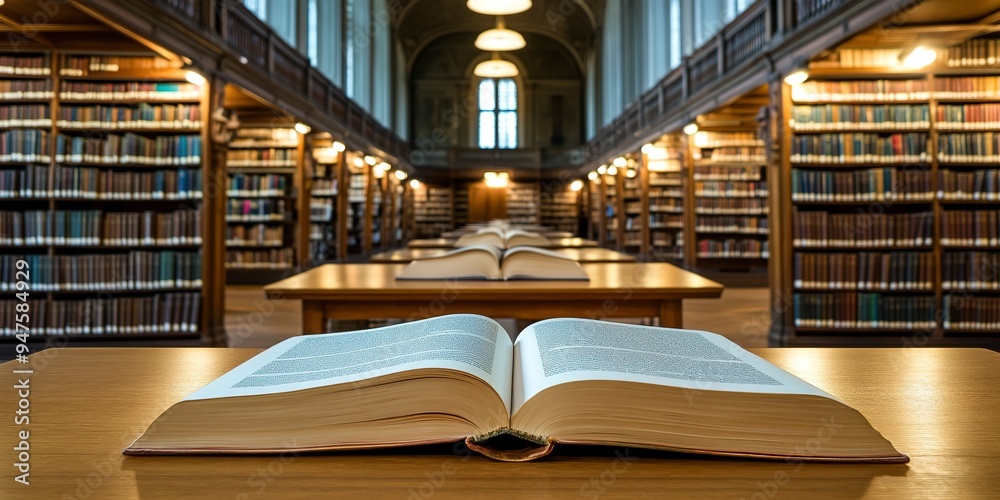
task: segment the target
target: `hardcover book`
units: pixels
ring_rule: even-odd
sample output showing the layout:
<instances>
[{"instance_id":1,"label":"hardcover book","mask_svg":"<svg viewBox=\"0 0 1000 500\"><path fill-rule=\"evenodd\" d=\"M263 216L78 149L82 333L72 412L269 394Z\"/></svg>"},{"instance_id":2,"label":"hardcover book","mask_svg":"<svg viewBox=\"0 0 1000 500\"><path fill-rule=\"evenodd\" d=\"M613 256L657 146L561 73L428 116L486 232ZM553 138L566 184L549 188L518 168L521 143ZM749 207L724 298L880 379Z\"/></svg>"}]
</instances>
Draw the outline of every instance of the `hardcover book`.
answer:
<instances>
[{"instance_id":1,"label":"hardcover book","mask_svg":"<svg viewBox=\"0 0 1000 500\"><path fill-rule=\"evenodd\" d=\"M582 319L548 319L527 327L513 343L500 324L484 316L461 314L360 331L294 337L264 351L172 406L122 452L129 455L246 454L364 449L463 441L472 449L497 460L520 461L544 457L560 443L640 447L693 453L774 459L899 463L909 461L858 412L843 402L715 334L698 331L650 327ZM496 449L489 439L506 434L525 440L524 449ZM822 435L822 447L805 446Z\"/></svg>"},{"instance_id":2,"label":"hardcover book","mask_svg":"<svg viewBox=\"0 0 1000 500\"><path fill-rule=\"evenodd\" d=\"M446 279L523 280L589 280L587 274L577 262L564 254L540 248L521 246L506 250L502 250L492 245L476 244L453 250L441 255L412 261L395 279L400 280L442 280Z\"/></svg>"}]
</instances>

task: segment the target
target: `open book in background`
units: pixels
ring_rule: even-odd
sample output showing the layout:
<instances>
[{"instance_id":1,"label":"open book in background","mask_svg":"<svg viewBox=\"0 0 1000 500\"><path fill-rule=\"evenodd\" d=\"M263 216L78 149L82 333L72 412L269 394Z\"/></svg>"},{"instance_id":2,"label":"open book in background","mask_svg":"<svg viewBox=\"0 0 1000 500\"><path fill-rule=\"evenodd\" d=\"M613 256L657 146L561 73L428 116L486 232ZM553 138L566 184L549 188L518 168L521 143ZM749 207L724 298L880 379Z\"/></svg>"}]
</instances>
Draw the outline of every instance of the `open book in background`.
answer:
<instances>
[{"instance_id":1,"label":"open book in background","mask_svg":"<svg viewBox=\"0 0 1000 500\"><path fill-rule=\"evenodd\" d=\"M453 250L442 255L411 261L395 279L402 280L484 279L489 280L589 280L588 276L578 262L563 254L554 251L533 247L521 246L504 251L492 245L484 244L476 244Z\"/></svg>"},{"instance_id":2,"label":"open book in background","mask_svg":"<svg viewBox=\"0 0 1000 500\"><path fill-rule=\"evenodd\" d=\"M455 243L454 247L459 248L471 245L491 245L502 249L511 248L518 246L526 246L545 247L553 245L550 240L539 234L517 229L505 229L494 227L487 227L472 234L461 236Z\"/></svg>"},{"instance_id":3,"label":"open book in background","mask_svg":"<svg viewBox=\"0 0 1000 500\"><path fill-rule=\"evenodd\" d=\"M776 459L902 463L908 461L855 410L830 395L713 333L577 319L555 319L539 322L523 330L513 344L500 324L485 317L463 313L363 331L292 337L250 359L173 406L122 452L134 455L228 453L234 454L377 448L461 441L491 458L519 461L545 456L559 443L629 446L685 452ZM508 434L534 444L532 448L512 452L491 448L489 438ZM819 436L823 446L809 447Z\"/></svg>"}]
</instances>

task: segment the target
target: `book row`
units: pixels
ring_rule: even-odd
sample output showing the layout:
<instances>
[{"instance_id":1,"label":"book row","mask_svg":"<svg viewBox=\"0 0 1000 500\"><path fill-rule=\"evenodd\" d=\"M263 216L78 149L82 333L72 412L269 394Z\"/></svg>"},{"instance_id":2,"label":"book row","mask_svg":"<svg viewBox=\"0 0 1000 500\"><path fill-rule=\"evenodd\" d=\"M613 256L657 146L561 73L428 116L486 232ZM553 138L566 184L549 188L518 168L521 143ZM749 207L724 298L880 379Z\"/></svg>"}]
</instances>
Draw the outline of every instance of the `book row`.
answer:
<instances>
[{"instance_id":1,"label":"book row","mask_svg":"<svg viewBox=\"0 0 1000 500\"><path fill-rule=\"evenodd\" d=\"M314 179L312 186L312 196L336 196L338 193L338 183L337 179Z\"/></svg>"},{"instance_id":2,"label":"book row","mask_svg":"<svg viewBox=\"0 0 1000 500\"><path fill-rule=\"evenodd\" d=\"M894 296L877 293L851 292L838 292L834 293L795 293L793 299L796 327L831 328L903 329L907 330L922 329L932 329L936 327L934 296Z\"/></svg>"},{"instance_id":3,"label":"book row","mask_svg":"<svg viewBox=\"0 0 1000 500\"><path fill-rule=\"evenodd\" d=\"M116 72L124 70L143 70L176 68L180 65L162 57L148 56L107 56L85 55L64 55L61 61L60 75L67 76L86 76L91 72Z\"/></svg>"},{"instance_id":4,"label":"book row","mask_svg":"<svg viewBox=\"0 0 1000 500\"><path fill-rule=\"evenodd\" d=\"M665 212L682 213L684 209L684 201L679 198L654 198L649 200L650 205L649 210L651 212Z\"/></svg>"},{"instance_id":5,"label":"book row","mask_svg":"<svg viewBox=\"0 0 1000 500\"><path fill-rule=\"evenodd\" d=\"M280 221L285 219L285 200L281 199L254 199L234 200L230 199L227 204L226 220L230 222L249 222L272 221Z\"/></svg>"},{"instance_id":6,"label":"book row","mask_svg":"<svg viewBox=\"0 0 1000 500\"><path fill-rule=\"evenodd\" d=\"M946 200L986 200L993 201L1000 200L1000 170L978 170L971 172L959 172L948 170L939 170L938 198Z\"/></svg>"},{"instance_id":7,"label":"book row","mask_svg":"<svg viewBox=\"0 0 1000 500\"><path fill-rule=\"evenodd\" d=\"M0 127L47 127L51 126L51 119L48 105L36 104L29 105L12 105L0 106Z\"/></svg>"},{"instance_id":8,"label":"book row","mask_svg":"<svg viewBox=\"0 0 1000 500\"><path fill-rule=\"evenodd\" d=\"M284 249L227 251L226 264L226 268L255 269L289 269L293 266L294 251L290 248L282 248Z\"/></svg>"},{"instance_id":9,"label":"book row","mask_svg":"<svg viewBox=\"0 0 1000 500\"><path fill-rule=\"evenodd\" d=\"M284 226L278 225L254 224L256 225L229 225L226 229L226 242L227 246L282 246L284 241Z\"/></svg>"},{"instance_id":10,"label":"book row","mask_svg":"<svg viewBox=\"0 0 1000 500\"><path fill-rule=\"evenodd\" d=\"M959 295L949 294L944 296L944 315L942 323L945 329L986 331L993 333L1000 329L1000 297L968 297Z\"/></svg>"},{"instance_id":11,"label":"book row","mask_svg":"<svg viewBox=\"0 0 1000 500\"><path fill-rule=\"evenodd\" d=\"M649 171L649 178L648 182L650 186L683 186L683 179L680 177L679 172L659 172Z\"/></svg>"},{"instance_id":12,"label":"book row","mask_svg":"<svg viewBox=\"0 0 1000 500\"><path fill-rule=\"evenodd\" d=\"M46 79L44 80L0 80L0 96L5 100L11 100L28 99L32 100L45 99L51 99L53 95L51 80Z\"/></svg>"},{"instance_id":13,"label":"book row","mask_svg":"<svg viewBox=\"0 0 1000 500\"><path fill-rule=\"evenodd\" d=\"M794 163L913 163L926 161L929 134L912 132L884 135L869 133L853 133L797 135L791 138L791 149L790 161Z\"/></svg>"},{"instance_id":14,"label":"book row","mask_svg":"<svg viewBox=\"0 0 1000 500\"><path fill-rule=\"evenodd\" d=\"M944 252L942 262L942 289L947 290L1000 290L1000 252Z\"/></svg>"},{"instance_id":15,"label":"book row","mask_svg":"<svg viewBox=\"0 0 1000 500\"><path fill-rule=\"evenodd\" d=\"M728 216L696 216L695 231L701 233L725 233L768 234L768 221L766 217Z\"/></svg>"},{"instance_id":16,"label":"book row","mask_svg":"<svg viewBox=\"0 0 1000 500\"><path fill-rule=\"evenodd\" d=\"M1000 127L1000 103L993 103L989 104L938 104L935 127L939 129L955 129L959 130L980 129L991 129Z\"/></svg>"},{"instance_id":17,"label":"book row","mask_svg":"<svg viewBox=\"0 0 1000 500\"><path fill-rule=\"evenodd\" d=\"M237 147L243 145L251 146L257 144L266 144L267 141L277 141L284 145L279 147L297 147L299 138L297 133L293 128L269 127L250 127L248 128L240 128L236 133L231 143L236 143ZM263 147L276 147L264 145Z\"/></svg>"},{"instance_id":18,"label":"book row","mask_svg":"<svg viewBox=\"0 0 1000 500\"><path fill-rule=\"evenodd\" d=\"M51 75L51 68L50 57L47 55L6 55L0 55L0 74L39 76Z\"/></svg>"},{"instance_id":19,"label":"book row","mask_svg":"<svg viewBox=\"0 0 1000 500\"><path fill-rule=\"evenodd\" d=\"M930 99L930 86L929 81L924 79L914 80L884 80L875 80L832 81L810 80L798 85L792 86L792 101L806 103L814 102L865 101L880 102L926 100Z\"/></svg>"},{"instance_id":20,"label":"book row","mask_svg":"<svg viewBox=\"0 0 1000 500\"><path fill-rule=\"evenodd\" d=\"M996 66L1000 60L1000 39L991 38L969 40L959 45L946 48L947 64L950 67L977 67Z\"/></svg>"},{"instance_id":21,"label":"book row","mask_svg":"<svg viewBox=\"0 0 1000 500\"><path fill-rule=\"evenodd\" d=\"M941 161L948 162L973 163L1000 163L1000 133L988 132L980 133L943 133L938 135L938 156Z\"/></svg>"},{"instance_id":22,"label":"book row","mask_svg":"<svg viewBox=\"0 0 1000 500\"><path fill-rule=\"evenodd\" d=\"M201 297L199 293L169 293L143 297L119 297L107 299L100 299L45 301L30 301L32 323L31 328L32 335L48 335L52 336L71 335L121 335L163 333L179 334L197 332L199 328ZM0 316L11 316L5 319L3 333L11 337L17 332L5 325L13 325L16 301L1 301Z\"/></svg>"},{"instance_id":23,"label":"book row","mask_svg":"<svg viewBox=\"0 0 1000 500\"><path fill-rule=\"evenodd\" d=\"M763 167L757 166L725 166L727 167L698 165L694 167L693 176L694 180L727 180L750 181L758 181L763 179Z\"/></svg>"},{"instance_id":24,"label":"book row","mask_svg":"<svg viewBox=\"0 0 1000 500\"><path fill-rule=\"evenodd\" d=\"M656 232L651 234L651 246L656 250L659 255L669 258L683 258L683 252L681 247L683 246L683 232L674 233L662 232ZM678 247L676 254L665 254L672 250L666 247Z\"/></svg>"},{"instance_id":25,"label":"book row","mask_svg":"<svg viewBox=\"0 0 1000 500\"><path fill-rule=\"evenodd\" d=\"M694 135L694 146L698 148L721 148L730 147L763 146L763 143L754 132L711 132L701 131Z\"/></svg>"},{"instance_id":26,"label":"book row","mask_svg":"<svg viewBox=\"0 0 1000 500\"><path fill-rule=\"evenodd\" d=\"M323 222L331 221L334 213L334 203L332 199L314 199L310 201L310 218L312 221Z\"/></svg>"},{"instance_id":27,"label":"book row","mask_svg":"<svg viewBox=\"0 0 1000 500\"><path fill-rule=\"evenodd\" d=\"M0 170L0 198L78 198L112 200L200 199L202 195L202 172L196 169L161 170L144 172L101 170L94 168L68 167L57 165L51 169L47 166L29 165L23 170Z\"/></svg>"},{"instance_id":28,"label":"book row","mask_svg":"<svg viewBox=\"0 0 1000 500\"><path fill-rule=\"evenodd\" d=\"M196 245L202 243L201 214L196 210L180 210L172 212L113 212L103 213L97 210L79 211L51 211L29 210L22 212L0 211L0 244L7 245L126 246L153 245Z\"/></svg>"},{"instance_id":29,"label":"book row","mask_svg":"<svg viewBox=\"0 0 1000 500\"><path fill-rule=\"evenodd\" d=\"M134 164L141 165L196 165L201 163L201 137L197 135L162 135L150 138L132 133L126 133L122 135L110 134L102 138L59 135L56 144L56 161L70 163Z\"/></svg>"},{"instance_id":30,"label":"book row","mask_svg":"<svg viewBox=\"0 0 1000 500\"><path fill-rule=\"evenodd\" d=\"M798 253L793 254L793 286L797 289L831 289L888 291L899 290L933 290L934 282L934 257L932 253L924 252L869 252L847 253Z\"/></svg>"},{"instance_id":31,"label":"book row","mask_svg":"<svg viewBox=\"0 0 1000 500\"><path fill-rule=\"evenodd\" d=\"M227 166L234 167L293 167L297 165L297 151L292 149L264 148L259 149L245 149L229 150L227 153Z\"/></svg>"},{"instance_id":32,"label":"book row","mask_svg":"<svg viewBox=\"0 0 1000 500\"><path fill-rule=\"evenodd\" d=\"M48 132L43 130L16 129L3 131L0 135L0 162L48 162L52 159L49 155L50 147L50 136Z\"/></svg>"},{"instance_id":33,"label":"book row","mask_svg":"<svg viewBox=\"0 0 1000 500\"><path fill-rule=\"evenodd\" d=\"M74 255L26 255L22 256L6 255L0 256L0 275L6 278L0 286L0 291L14 291L15 262L24 259L28 264L31 271L31 290L39 292L80 291L128 291L173 288L198 288L202 285L201 255L194 253L133 251L126 254Z\"/></svg>"},{"instance_id":34,"label":"book row","mask_svg":"<svg viewBox=\"0 0 1000 500\"><path fill-rule=\"evenodd\" d=\"M683 197L684 193L683 189L679 187L649 187L649 198L673 197L678 198Z\"/></svg>"},{"instance_id":35,"label":"book row","mask_svg":"<svg viewBox=\"0 0 1000 500\"><path fill-rule=\"evenodd\" d=\"M682 228L684 223L684 219L683 215L673 215L666 213L649 213L649 227L652 229L677 228Z\"/></svg>"},{"instance_id":36,"label":"book row","mask_svg":"<svg viewBox=\"0 0 1000 500\"><path fill-rule=\"evenodd\" d=\"M768 213L768 208L767 199L759 198L695 198L695 213L713 215L713 214L724 215L763 215Z\"/></svg>"},{"instance_id":37,"label":"book row","mask_svg":"<svg viewBox=\"0 0 1000 500\"><path fill-rule=\"evenodd\" d=\"M901 200L931 200L933 196L930 170L916 167L905 169L889 167L847 171L836 171L808 170L793 168L791 172L792 188L792 201L830 202Z\"/></svg>"},{"instance_id":38,"label":"book row","mask_svg":"<svg viewBox=\"0 0 1000 500\"><path fill-rule=\"evenodd\" d=\"M731 146L727 147L718 147L711 149L707 157L696 155L695 160L718 163L738 163L742 162L751 163L758 163L762 164L766 162L766 154L763 147L753 146L742 146L738 147Z\"/></svg>"},{"instance_id":39,"label":"book row","mask_svg":"<svg viewBox=\"0 0 1000 500\"><path fill-rule=\"evenodd\" d=\"M768 242L755 239L741 239L731 238L726 240L700 239L697 243L697 256L700 258L734 258L757 259L765 259L769 258L769 246Z\"/></svg>"},{"instance_id":40,"label":"book row","mask_svg":"<svg viewBox=\"0 0 1000 500\"><path fill-rule=\"evenodd\" d=\"M943 212L941 222L941 244L947 246L996 247L1000 247L1000 210L949 210Z\"/></svg>"},{"instance_id":41,"label":"book row","mask_svg":"<svg viewBox=\"0 0 1000 500\"><path fill-rule=\"evenodd\" d=\"M202 95L201 87L193 84L185 83L153 82L117 82L113 83L95 82L76 82L63 80L60 84L59 98L65 100L102 101L145 101L150 102L199 100Z\"/></svg>"},{"instance_id":42,"label":"book row","mask_svg":"<svg viewBox=\"0 0 1000 500\"><path fill-rule=\"evenodd\" d=\"M1000 88L1000 76L981 76L979 77L938 77L934 79L934 98L945 99L996 99Z\"/></svg>"},{"instance_id":43,"label":"book row","mask_svg":"<svg viewBox=\"0 0 1000 500\"><path fill-rule=\"evenodd\" d=\"M756 197L765 198L768 196L767 181L761 181L756 182L746 181L696 181L694 184L695 192L695 196L708 197Z\"/></svg>"},{"instance_id":44,"label":"book row","mask_svg":"<svg viewBox=\"0 0 1000 500\"><path fill-rule=\"evenodd\" d=\"M116 105L76 106L60 106L56 125L64 129L103 129L122 130L151 128L199 130L202 124L200 105L176 104L156 104L140 103L132 106Z\"/></svg>"},{"instance_id":45,"label":"book row","mask_svg":"<svg viewBox=\"0 0 1000 500\"><path fill-rule=\"evenodd\" d=\"M228 181L227 190L228 196L246 197L284 196L288 194L289 183L289 179L286 175L272 174L254 174L230 173Z\"/></svg>"},{"instance_id":46,"label":"book row","mask_svg":"<svg viewBox=\"0 0 1000 500\"><path fill-rule=\"evenodd\" d=\"M930 127L930 108L928 104L906 105L861 105L827 104L823 105L806 106L798 105L793 107L790 125L794 131L836 130L841 129L882 130L903 129L925 129ZM942 114L940 107L938 112L939 120Z\"/></svg>"},{"instance_id":47,"label":"book row","mask_svg":"<svg viewBox=\"0 0 1000 500\"><path fill-rule=\"evenodd\" d=\"M865 213L832 214L824 211L808 212L799 211L793 214L793 246L801 248L823 248L827 247L850 248L895 247L915 247L932 245L934 212L887 214L881 212Z\"/></svg>"}]
</instances>

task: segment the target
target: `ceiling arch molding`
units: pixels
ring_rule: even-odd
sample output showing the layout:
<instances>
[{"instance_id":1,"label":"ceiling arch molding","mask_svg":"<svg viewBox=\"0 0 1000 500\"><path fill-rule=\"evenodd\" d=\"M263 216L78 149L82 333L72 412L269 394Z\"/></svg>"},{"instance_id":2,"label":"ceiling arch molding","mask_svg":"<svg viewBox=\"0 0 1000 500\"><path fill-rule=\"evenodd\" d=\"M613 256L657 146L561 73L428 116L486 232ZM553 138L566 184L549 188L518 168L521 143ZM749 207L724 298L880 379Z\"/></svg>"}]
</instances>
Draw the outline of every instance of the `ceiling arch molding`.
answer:
<instances>
[{"instance_id":1,"label":"ceiling arch molding","mask_svg":"<svg viewBox=\"0 0 1000 500\"><path fill-rule=\"evenodd\" d=\"M413 66L423 53L426 48L443 37L458 33L477 33L469 30L469 25L460 24L446 25L428 34L418 44L407 57L406 65L408 74L412 74ZM581 75L585 73L585 64L582 56L571 40L543 28L528 26L518 26L517 31L545 37L552 40L563 47L573 58L577 70Z\"/></svg>"}]
</instances>

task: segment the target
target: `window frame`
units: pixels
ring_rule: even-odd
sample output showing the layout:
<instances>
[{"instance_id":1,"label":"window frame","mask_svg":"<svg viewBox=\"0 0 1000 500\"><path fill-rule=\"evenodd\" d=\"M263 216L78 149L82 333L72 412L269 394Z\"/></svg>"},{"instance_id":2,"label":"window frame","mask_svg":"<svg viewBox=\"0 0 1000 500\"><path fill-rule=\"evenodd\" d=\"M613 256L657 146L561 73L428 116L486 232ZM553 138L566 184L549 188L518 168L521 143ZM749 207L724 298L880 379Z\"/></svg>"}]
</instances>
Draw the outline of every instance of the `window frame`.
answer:
<instances>
[{"instance_id":1,"label":"window frame","mask_svg":"<svg viewBox=\"0 0 1000 500\"><path fill-rule=\"evenodd\" d=\"M520 90L516 79L512 77L505 77L501 78L480 78L476 84L476 93L477 111L475 124L476 134L476 143L478 148L486 150L511 149L517 149L519 145L520 116L519 111ZM501 113L513 113L514 118L513 122L514 126L513 143L503 148L500 144L501 130L500 117ZM483 147L481 119L484 113L492 114L493 132L493 147ZM514 105L512 109L501 109L500 100L500 88L503 81L509 81L514 88ZM483 84L487 81L493 82L493 109L483 109L480 98Z\"/></svg>"}]
</instances>

